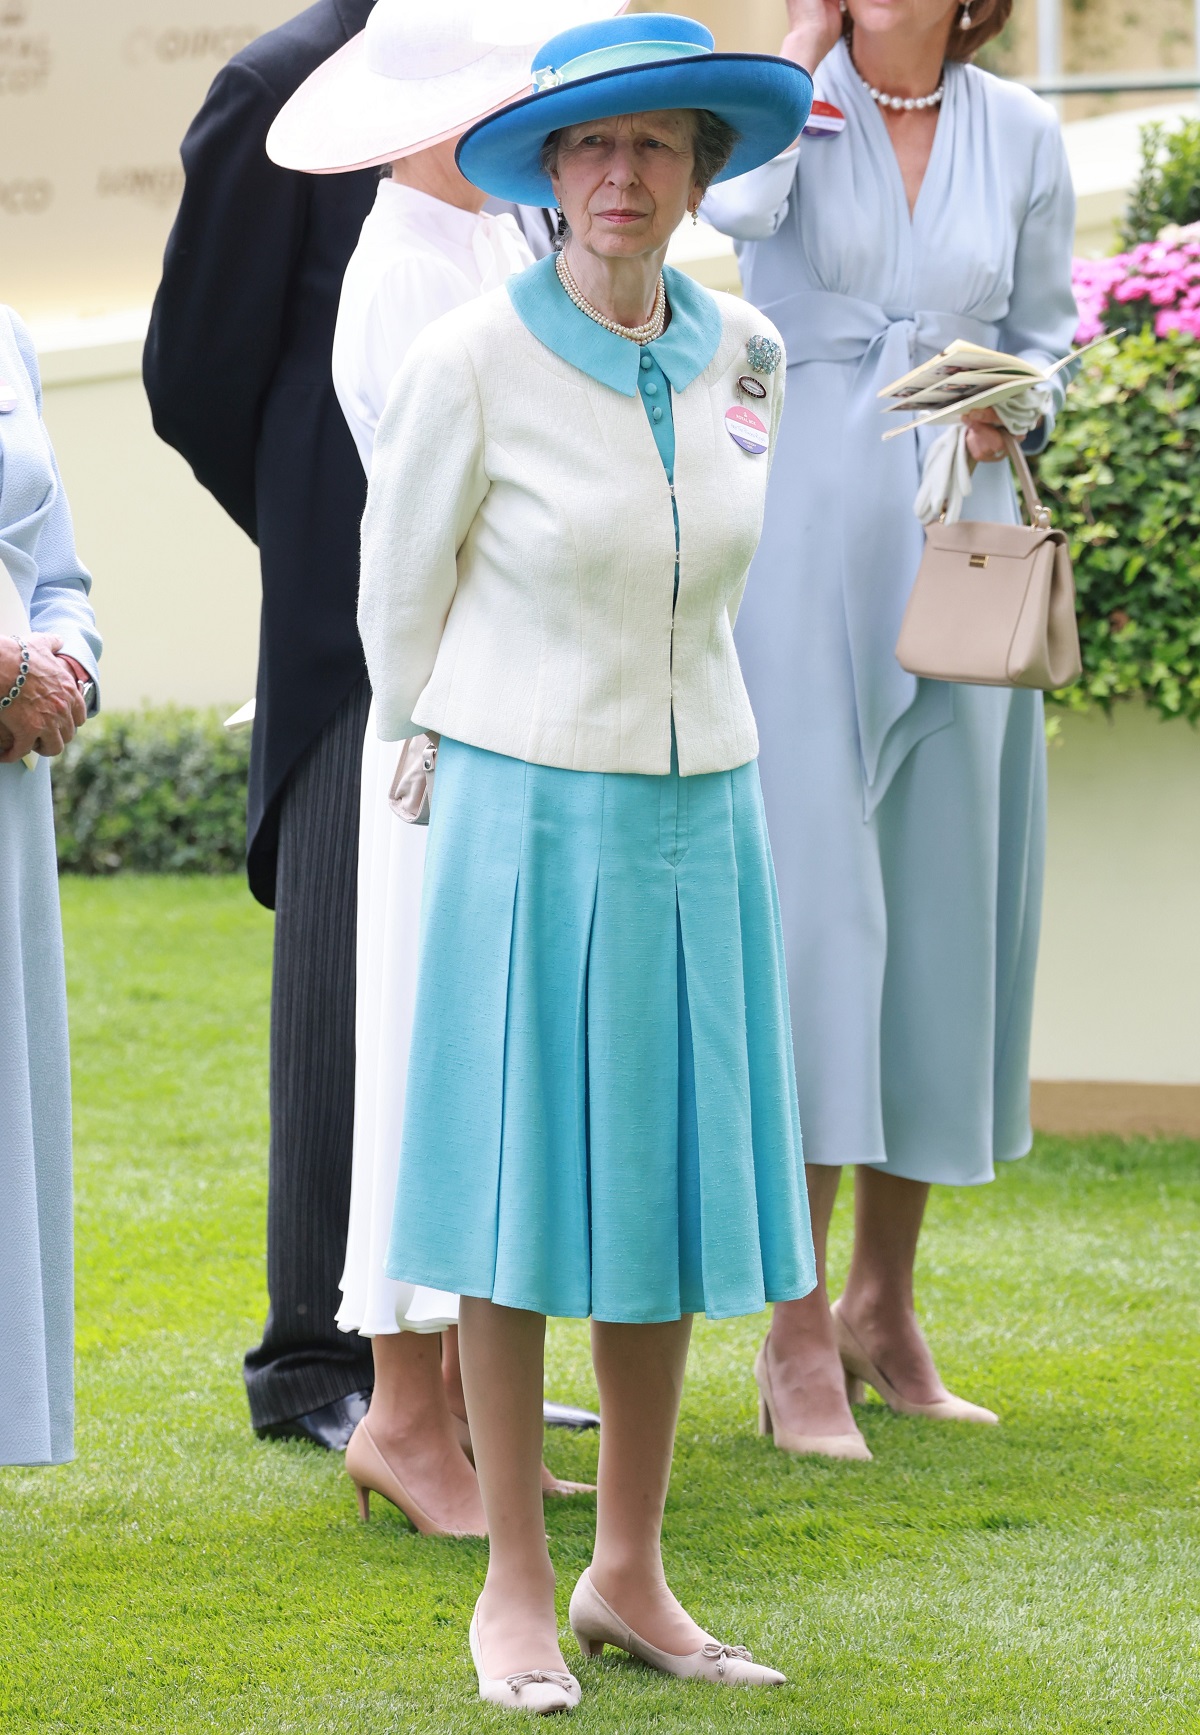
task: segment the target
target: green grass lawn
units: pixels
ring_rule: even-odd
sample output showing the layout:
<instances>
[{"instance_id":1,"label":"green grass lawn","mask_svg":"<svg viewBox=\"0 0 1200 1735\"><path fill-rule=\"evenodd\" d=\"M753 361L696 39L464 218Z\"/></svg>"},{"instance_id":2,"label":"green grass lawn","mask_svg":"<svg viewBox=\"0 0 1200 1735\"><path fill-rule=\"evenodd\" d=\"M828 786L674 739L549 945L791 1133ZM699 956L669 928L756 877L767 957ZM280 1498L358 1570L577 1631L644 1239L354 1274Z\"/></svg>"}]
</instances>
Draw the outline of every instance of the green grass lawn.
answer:
<instances>
[{"instance_id":1,"label":"green grass lawn","mask_svg":"<svg viewBox=\"0 0 1200 1735\"><path fill-rule=\"evenodd\" d=\"M617 1659L582 1666L581 1731L779 1729L798 1735L1191 1734L1200 1729L1200 1329L1197 1318L1200 1149L1192 1144L1045 1141L993 1187L936 1194L919 1272L924 1315L950 1384L1003 1412L999 1430L901 1421L874 1405L863 1416L876 1463L841 1466L785 1458L756 1437L751 1361L764 1319L698 1326L665 1534L673 1584L699 1618L788 1671L789 1688L743 1696L671 1683ZM383 1501L363 1528L340 1462L300 1445L257 1443L249 1429L239 1367L262 1322L270 920L235 881L121 880L64 884L77 1095L79 1392L78 1461L60 1470L0 1471L0 1728L4 1731L375 1735L512 1727L476 1700L465 1630L486 1561L483 1542L422 1542ZM588 1556L593 1509L587 1500L548 1509L564 1626L569 1589ZM584 1327L561 1323L551 1330L550 1385L556 1397L593 1400ZM547 1456L562 1473L584 1478L594 1466L594 1440L553 1438ZM837 1259L845 1259L847 1212L837 1218Z\"/></svg>"}]
</instances>

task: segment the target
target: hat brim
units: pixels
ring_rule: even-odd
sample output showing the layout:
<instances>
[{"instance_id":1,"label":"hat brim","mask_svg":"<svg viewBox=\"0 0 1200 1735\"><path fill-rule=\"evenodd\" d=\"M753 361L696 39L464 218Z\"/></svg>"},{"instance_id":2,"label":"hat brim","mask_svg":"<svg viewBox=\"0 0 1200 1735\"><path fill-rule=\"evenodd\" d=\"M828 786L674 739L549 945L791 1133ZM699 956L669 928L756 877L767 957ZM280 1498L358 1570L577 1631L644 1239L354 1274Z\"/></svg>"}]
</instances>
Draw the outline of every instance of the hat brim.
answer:
<instances>
[{"instance_id":1,"label":"hat brim","mask_svg":"<svg viewBox=\"0 0 1200 1735\"><path fill-rule=\"evenodd\" d=\"M813 86L810 74L795 63L766 55L715 53L684 60L658 62L596 74L518 99L466 131L456 154L461 173L474 185L501 200L528 205L553 204L552 183L540 164L545 138L560 128L618 115L680 109L709 109L736 129L740 137L727 167L715 178L720 182L751 171L789 147L799 135L811 109Z\"/></svg>"},{"instance_id":2,"label":"hat brim","mask_svg":"<svg viewBox=\"0 0 1200 1735\"><path fill-rule=\"evenodd\" d=\"M428 79L393 79L374 72L367 66L365 33L359 33L314 71L283 107L267 135L266 153L279 166L312 174L333 174L374 167L456 137L484 117L528 91L531 83L529 45L493 47L469 66Z\"/></svg>"}]
</instances>

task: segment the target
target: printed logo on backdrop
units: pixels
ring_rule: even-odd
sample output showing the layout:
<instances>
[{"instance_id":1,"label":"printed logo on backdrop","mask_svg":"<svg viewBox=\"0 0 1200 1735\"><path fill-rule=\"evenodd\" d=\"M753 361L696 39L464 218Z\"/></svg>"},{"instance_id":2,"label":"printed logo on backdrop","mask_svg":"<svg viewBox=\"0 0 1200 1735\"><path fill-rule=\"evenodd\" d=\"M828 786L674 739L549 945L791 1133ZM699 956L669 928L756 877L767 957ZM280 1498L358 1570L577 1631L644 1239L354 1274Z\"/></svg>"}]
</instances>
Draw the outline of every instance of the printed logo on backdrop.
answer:
<instances>
[{"instance_id":1,"label":"printed logo on backdrop","mask_svg":"<svg viewBox=\"0 0 1200 1735\"><path fill-rule=\"evenodd\" d=\"M223 26L176 26L160 29L144 26L136 27L125 40L124 57L128 63L135 66L186 64L201 61L224 63L261 34L260 27L252 24L232 24Z\"/></svg>"},{"instance_id":2,"label":"printed logo on backdrop","mask_svg":"<svg viewBox=\"0 0 1200 1735\"><path fill-rule=\"evenodd\" d=\"M54 185L45 177L34 178L0 179L0 215L18 217L43 215L53 203Z\"/></svg>"},{"instance_id":3,"label":"printed logo on backdrop","mask_svg":"<svg viewBox=\"0 0 1200 1735\"><path fill-rule=\"evenodd\" d=\"M95 189L100 199L125 199L165 208L175 205L183 194L184 172L179 162L154 165L101 168Z\"/></svg>"},{"instance_id":4,"label":"printed logo on backdrop","mask_svg":"<svg viewBox=\"0 0 1200 1735\"><path fill-rule=\"evenodd\" d=\"M28 95L44 89L50 74L52 58L48 33L29 32L28 28L30 10L28 0L0 0L0 97Z\"/></svg>"}]
</instances>

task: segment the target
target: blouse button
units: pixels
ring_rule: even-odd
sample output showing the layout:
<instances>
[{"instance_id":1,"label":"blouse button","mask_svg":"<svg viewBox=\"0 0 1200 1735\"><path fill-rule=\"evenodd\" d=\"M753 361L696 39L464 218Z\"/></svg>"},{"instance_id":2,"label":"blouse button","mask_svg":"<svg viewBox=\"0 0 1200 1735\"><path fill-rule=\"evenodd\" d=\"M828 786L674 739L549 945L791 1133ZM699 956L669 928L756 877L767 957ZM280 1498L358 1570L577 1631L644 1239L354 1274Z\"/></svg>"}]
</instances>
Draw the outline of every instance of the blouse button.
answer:
<instances>
[{"instance_id":1,"label":"blouse button","mask_svg":"<svg viewBox=\"0 0 1200 1735\"><path fill-rule=\"evenodd\" d=\"M640 366L643 371L649 371L653 365L652 357L647 353L643 352L640 359Z\"/></svg>"},{"instance_id":2,"label":"blouse button","mask_svg":"<svg viewBox=\"0 0 1200 1735\"><path fill-rule=\"evenodd\" d=\"M657 405L653 407L652 414L653 420L657 423L663 419L663 408Z\"/></svg>"},{"instance_id":3,"label":"blouse button","mask_svg":"<svg viewBox=\"0 0 1200 1735\"><path fill-rule=\"evenodd\" d=\"M649 380L644 383L643 391L647 397L655 397L658 393L658 384L653 380Z\"/></svg>"}]
</instances>

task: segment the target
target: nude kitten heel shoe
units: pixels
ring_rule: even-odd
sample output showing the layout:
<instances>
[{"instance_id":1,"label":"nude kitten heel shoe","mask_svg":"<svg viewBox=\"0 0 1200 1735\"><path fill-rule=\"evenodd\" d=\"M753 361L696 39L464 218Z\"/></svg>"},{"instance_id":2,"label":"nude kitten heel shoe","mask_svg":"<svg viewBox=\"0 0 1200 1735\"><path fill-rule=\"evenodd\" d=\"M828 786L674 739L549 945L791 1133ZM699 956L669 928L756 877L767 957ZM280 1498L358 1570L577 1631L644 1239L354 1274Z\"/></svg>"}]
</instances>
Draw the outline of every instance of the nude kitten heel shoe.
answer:
<instances>
[{"instance_id":1,"label":"nude kitten heel shoe","mask_svg":"<svg viewBox=\"0 0 1200 1735\"><path fill-rule=\"evenodd\" d=\"M754 1374L759 1390L759 1434L772 1438L778 1449L793 1455L817 1455L835 1459L862 1461L872 1461L872 1455L859 1429L840 1435L808 1435L792 1433L776 1426L776 1413L768 1360L768 1338L761 1347L754 1365Z\"/></svg>"},{"instance_id":2,"label":"nude kitten heel shoe","mask_svg":"<svg viewBox=\"0 0 1200 1735\"><path fill-rule=\"evenodd\" d=\"M484 1535L483 1531L449 1529L437 1522L406 1489L369 1431L369 1417L364 1417L358 1424L347 1446L345 1457L345 1469L355 1485L360 1518L364 1523L370 1519L370 1492L378 1493L399 1509L419 1533L426 1536L451 1536Z\"/></svg>"},{"instance_id":3,"label":"nude kitten heel shoe","mask_svg":"<svg viewBox=\"0 0 1200 1735\"><path fill-rule=\"evenodd\" d=\"M910 1416L991 1425L999 1424L999 1417L993 1411L948 1393L946 1397L929 1403L920 1403L905 1399L871 1361L859 1339L840 1315L836 1303L832 1309L839 1352L846 1375L848 1399L852 1404L863 1401L865 1385L870 1385L894 1412Z\"/></svg>"},{"instance_id":4,"label":"nude kitten heel shoe","mask_svg":"<svg viewBox=\"0 0 1200 1735\"><path fill-rule=\"evenodd\" d=\"M581 1701L581 1687L575 1676L567 1672L540 1670L519 1671L502 1678L490 1678L485 1674L478 1628L478 1602L470 1625L469 1638L471 1655L476 1669L480 1700L505 1708L539 1716L574 1710Z\"/></svg>"},{"instance_id":5,"label":"nude kitten heel shoe","mask_svg":"<svg viewBox=\"0 0 1200 1735\"><path fill-rule=\"evenodd\" d=\"M640 1638L599 1595L586 1570L575 1587L570 1603L569 1620L577 1641L585 1657L600 1657L606 1644L623 1650L654 1669L677 1678L705 1680L717 1684L748 1687L785 1685L786 1677L778 1671L753 1662L750 1650L743 1646L729 1646L709 1638L699 1650L681 1656L663 1651Z\"/></svg>"}]
</instances>

